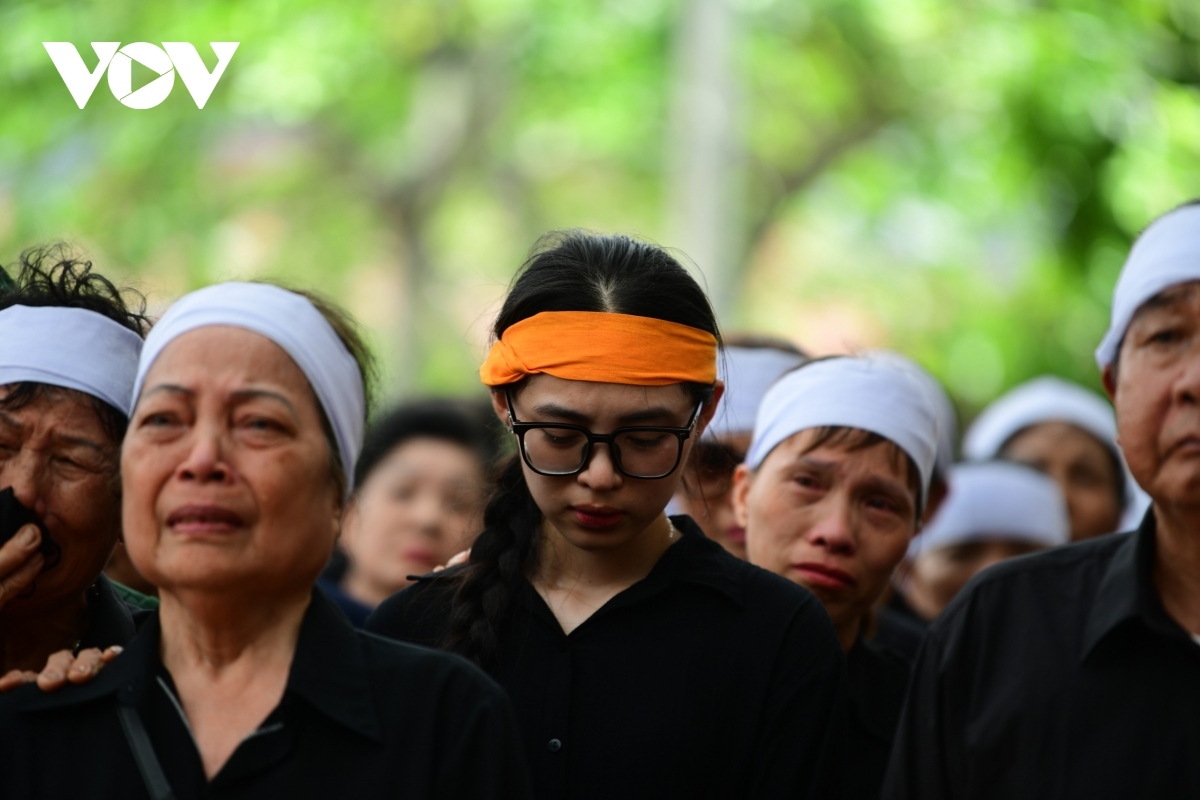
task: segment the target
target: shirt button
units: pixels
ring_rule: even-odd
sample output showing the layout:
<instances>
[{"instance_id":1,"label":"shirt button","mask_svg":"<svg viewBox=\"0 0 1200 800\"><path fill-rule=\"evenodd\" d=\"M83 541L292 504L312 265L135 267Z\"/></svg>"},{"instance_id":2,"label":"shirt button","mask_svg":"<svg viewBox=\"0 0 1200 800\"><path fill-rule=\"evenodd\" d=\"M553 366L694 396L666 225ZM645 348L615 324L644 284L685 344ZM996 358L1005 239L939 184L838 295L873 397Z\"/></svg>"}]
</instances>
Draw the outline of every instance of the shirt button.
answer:
<instances>
[{"instance_id":1,"label":"shirt button","mask_svg":"<svg viewBox=\"0 0 1200 800\"><path fill-rule=\"evenodd\" d=\"M551 752L558 752L562 747L562 742L556 738L552 739L548 742L548 750Z\"/></svg>"}]
</instances>

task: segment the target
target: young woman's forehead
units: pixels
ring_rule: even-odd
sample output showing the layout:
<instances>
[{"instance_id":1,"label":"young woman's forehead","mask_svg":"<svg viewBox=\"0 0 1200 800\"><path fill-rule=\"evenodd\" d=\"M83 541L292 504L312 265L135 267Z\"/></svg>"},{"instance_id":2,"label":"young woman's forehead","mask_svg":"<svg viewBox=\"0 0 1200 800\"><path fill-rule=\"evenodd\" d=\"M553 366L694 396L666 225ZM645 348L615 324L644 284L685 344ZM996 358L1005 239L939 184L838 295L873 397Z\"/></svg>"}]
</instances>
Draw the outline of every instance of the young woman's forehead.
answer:
<instances>
[{"instance_id":1,"label":"young woman's forehead","mask_svg":"<svg viewBox=\"0 0 1200 800\"><path fill-rule=\"evenodd\" d=\"M516 401L522 409L552 409L572 412L577 415L597 419L611 419L657 411L672 414L685 413L690 410L691 400L682 383L663 386L641 386L560 379L549 375L541 374L530 377L516 396Z\"/></svg>"}]
</instances>

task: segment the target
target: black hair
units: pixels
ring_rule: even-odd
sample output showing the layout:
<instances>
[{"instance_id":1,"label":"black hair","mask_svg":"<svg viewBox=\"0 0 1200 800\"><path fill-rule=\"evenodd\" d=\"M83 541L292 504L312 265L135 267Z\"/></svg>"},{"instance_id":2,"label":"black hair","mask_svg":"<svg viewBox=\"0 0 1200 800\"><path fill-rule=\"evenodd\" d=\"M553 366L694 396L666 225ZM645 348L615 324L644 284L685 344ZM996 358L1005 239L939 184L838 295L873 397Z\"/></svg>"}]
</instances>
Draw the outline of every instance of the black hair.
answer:
<instances>
[{"instance_id":1,"label":"black hair","mask_svg":"<svg viewBox=\"0 0 1200 800\"><path fill-rule=\"evenodd\" d=\"M92 261L79 259L66 244L59 243L26 250L20 254L18 263L9 269L0 267L0 311L15 306L76 308L95 312L144 337L150 326L144 295L131 288L118 288L112 281L93 271ZM100 399L82 392L76 393L88 399L106 433L119 445L128 426L128 417L124 409L119 409ZM16 410L47 394L70 393L74 390L27 381L18 383L0 403L0 408Z\"/></svg>"},{"instance_id":2,"label":"black hair","mask_svg":"<svg viewBox=\"0 0 1200 800\"><path fill-rule=\"evenodd\" d=\"M709 332L720 341L715 314L703 290L679 262L662 248L622 235L603 235L573 230L548 233L537 242L512 284L491 333L498 340L511 325L543 312L580 311L619 313L669 321ZM501 642L527 570L535 564L542 515L528 489L519 457L513 455L498 476L496 489L484 512L484 530L475 541L468 565L452 575L459 583L454 596L449 623L441 645L489 669L497 666L502 648ZM713 385L684 384L696 403L711 401Z\"/></svg>"},{"instance_id":3,"label":"black hair","mask_svg":"<svg viewBox=\"0 0 1200 800\"><path fill-rule=\"evenodd\" d=\"M397 447L408 440L419 437L432 438L454 443L470 451L485 469L496 458L498 447L495 432L480 415L474 413L459 401L449 398L429 398L407 402L393 409L370 425L365 437L362 450L354 469L354 485L361 488L375 468ZM495 420L489 405L487 412Z\"/></svg>"}]
</instances>

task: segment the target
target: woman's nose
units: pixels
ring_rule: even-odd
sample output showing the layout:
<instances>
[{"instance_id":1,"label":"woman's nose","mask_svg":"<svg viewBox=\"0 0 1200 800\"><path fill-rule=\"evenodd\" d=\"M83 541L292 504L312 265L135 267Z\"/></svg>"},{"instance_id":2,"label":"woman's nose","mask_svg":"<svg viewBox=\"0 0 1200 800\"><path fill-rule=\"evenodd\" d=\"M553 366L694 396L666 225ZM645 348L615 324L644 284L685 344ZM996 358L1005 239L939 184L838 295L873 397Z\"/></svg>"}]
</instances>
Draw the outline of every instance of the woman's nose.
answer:
<instances>
[{"instance_id":1,"label":"woman's nose","mask_svg":"<svg viewBox=\"0 0 1200 800\"><path fill-rule=\"evenodd\" d=\"M221 482L227 479L231 473L229 466L225 461L221 435L217 430L197 428L193 431L191 445L186 457L179 466L178 473L181 478L203 482Z\"/></svg>"},{"instance_id":2,"label":"woman's nose","mask_svg":"<svg viewBox=\"0 0 1200 800\"><path fill-rule=\"evenodd\" d=\"M39 517L43 517L45 512L44 492L45 486L45 472L37 457L26 448L22 448L15 456L5 461L0 471L0 487L11 487L16 500L26 507L34 511Z\"/></svg>"},{"instance_id":3,"label":"woman's nose","mask_svg":"<svg viewBox=\"0 0 1200 800\"><path fill-rule=\"evenodd\" d=\"M849 503L835 496L827 498L826 508L804 536L810 544L826 548L832 552L848 555L856 551L851 508Z\"/></svg>"},{"instance_id":4,"label":"woman's nose","mask_svg":"<svg viewBox=\"0 0 1200 800\"><path fill-rule=\"evenodd\" d=\"M621 485L621 477L613 461L610 447L603 443L597 443L592 449L588 462L583 470L578 474L577 478L580 483L596 490L611 490Z\"/></svg>"}]
</instances>

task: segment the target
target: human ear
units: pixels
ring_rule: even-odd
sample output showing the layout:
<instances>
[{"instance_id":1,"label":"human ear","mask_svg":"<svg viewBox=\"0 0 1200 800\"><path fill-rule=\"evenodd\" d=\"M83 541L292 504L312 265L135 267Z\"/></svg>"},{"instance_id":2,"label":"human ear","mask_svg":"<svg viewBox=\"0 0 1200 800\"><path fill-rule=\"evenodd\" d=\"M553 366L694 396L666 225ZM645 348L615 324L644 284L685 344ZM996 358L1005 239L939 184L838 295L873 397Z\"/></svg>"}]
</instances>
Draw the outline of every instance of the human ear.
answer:
<instances>
[{"instance_id":1,"label":"human ear","mask_svg":"<svg viewBox=\"0 0 1200 800\"><path fill-rule=\"evenodd\" d=\"M491 400L494 412L507 430L510 426L511 419L508 404L508 393L499 389L492 389L491 394Z\"/></svg>"},{"instance_id":2,"label":"human ear","mask_svg":"<svg viewBox=\"0 0 1200 800\"><path fill-rule=\"evenodd\" d=\"M711 400L705 403L701 409L698 416L696 428L696 436L699 437L704 431L713 418L725 391L725 385L723 381L717 379L713 386L713 394Z\"/></svg>"},{"instance_id":3,"label":"human ear","mask_svg":"<svg viewBox=\"0 0 1200 800\"><path fill-rule=\"evenodd\" d=\"M746 530L748 521L748 495L755 475L746 464L739 464L735 469L733 477L733 486L731 494L735 520L738 526Z\"/></svg>"},{"instance_id":4,"label":"human ear","mask_svg":"<svg viewBox=\"0 0 1200 800\"><path fill-rule=\"evenodd\" d=\"M1102 381L1104 389L1111 402L1115 403L1115 399L1117 388L1117 378L1111 364L1104 368L1102 375Z\"/></svg>"}]
</instances>

